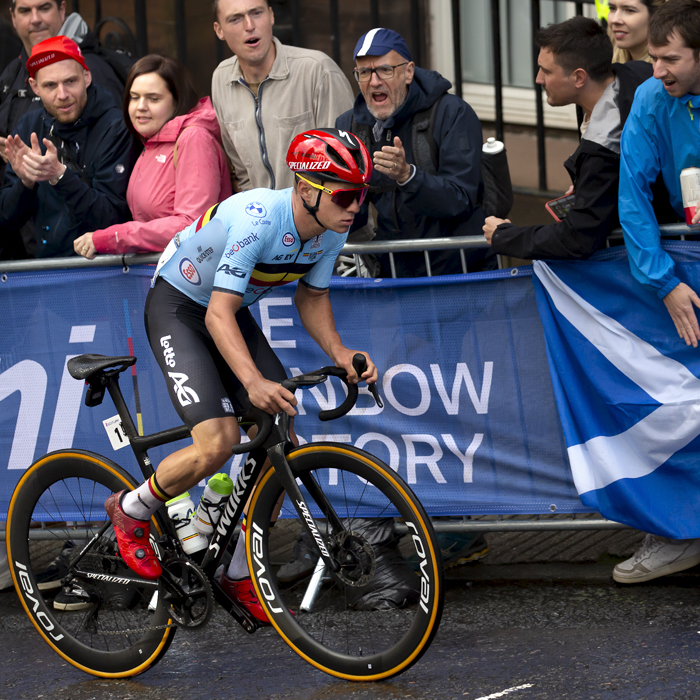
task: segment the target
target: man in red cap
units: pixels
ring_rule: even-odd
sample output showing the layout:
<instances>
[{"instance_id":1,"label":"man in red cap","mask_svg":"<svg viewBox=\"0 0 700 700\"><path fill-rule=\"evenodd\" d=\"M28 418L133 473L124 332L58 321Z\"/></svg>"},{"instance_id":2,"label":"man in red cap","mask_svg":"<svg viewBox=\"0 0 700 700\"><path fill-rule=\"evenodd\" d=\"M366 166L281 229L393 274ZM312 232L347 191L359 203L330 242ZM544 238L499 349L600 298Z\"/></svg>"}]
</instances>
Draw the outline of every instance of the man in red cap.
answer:
<instances>
[{"instance_id":1,"label":"man in red cap","mask_svg":"<svg viewBox=\"0 0 700 700\"><path fill-rule=\"evenodd\" d=\"M106 52L78 13L67 14L65 0L11 0L9 9L12 25L22 45L22 51L6 67L0 76L0 160L0 180L4 171L5 153L5 137L13 132L20 118L30 110L42 107L40 102L29 86L26 63L34 45L46 39L59 35L68 36L79 44L95 82L110 91L117 106L121 106L125 80L125 72L131 62L124 53L117 55L119 66L114 68L111 63L116 52Z\"/></svg>"},{"instance_id":2,"label":"man in red cap","mask_svg":"<svg viewBox=\"0 0 700 700\"><path fill-rule=\"evenodd\" d=\"M93 84L91 73L77 44L65 36L55 36L34 45L27 63L31 88L41 100L44 109L30 112L20 119L15 135L7 138L6 151L8 165L0 192L0 229L14 230L33 217L37 242L37 258L73 255L73 240L84 233L125 221L130 217L125 197L128 180L134 161L133 143L119 110L106 90Z\"/></svg>"}]
</instances>

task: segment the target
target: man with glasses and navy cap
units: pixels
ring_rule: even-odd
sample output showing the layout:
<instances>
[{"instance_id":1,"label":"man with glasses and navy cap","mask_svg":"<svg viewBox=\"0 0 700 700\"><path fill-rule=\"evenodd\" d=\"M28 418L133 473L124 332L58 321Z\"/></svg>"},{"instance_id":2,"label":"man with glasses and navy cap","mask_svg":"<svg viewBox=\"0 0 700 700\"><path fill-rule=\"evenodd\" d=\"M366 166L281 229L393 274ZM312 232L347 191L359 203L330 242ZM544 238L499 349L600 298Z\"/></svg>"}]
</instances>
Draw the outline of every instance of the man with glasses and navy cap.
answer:
<instances>
[{"instance_id":1,"label":"man with glasses and navy cap","mask_svg":"<svg viewBox=\"0 0 700 700\"><path fill-rule=\"evenodd\" d=\"M481 125L472 108L459 97L447 93L451 84L438 73L416 67L406 43L400 34L390 29L378 28L370 31L360 38L353 52L356 64L354 75L360 87L353 110L344 113L336 121L337 128L351 132L364 141L374 159L369 196L377 211L376 241L480 235L485 217L481 204L483 186L480 173L482 141ZM481 534L440 533L438 537L445 567L449 568L482 558L488 553L488 544ZM462 266L458 250L432 251L430 258L432 275L462 273ZM424 255L420 253L395 254L396 275L400 277L427 276ZM477 250L467 254L468 270L473 271L485 268L485 253ZM368 204L364 203L350 231L366 223ZM381 276L392 276L388 255L380 256Z\"/></svg>"},{"instance_id":2,"label":"man with glasses and navy cap","mask_svg":"<svg viewBox=\"0 0 700 700\"><path fill-rule=\"evenodd\" d=\"M355 67L354 74L360 88L353 109L338 117L335 127L354 133L362 139L372 154L374 166L369 197L377 211L376 241L472 235L480 235L485 216L481 204L483 189L480 171L482 140L481 125L472 108L459 97L448 93L451 83L436 72L416 67L404 38L392 29L374 28L361 37L354 50ZM458 250L431 252L430 261L432 275L461 273L462 269ZM395 255L397 277L425 276L427 272L422 252ZM476 250L467 254L468 271L484 269L493 258L486 259L483 251ZM362 227L367 221L368 203L364 205L352 229ZM388 256L381 256L381 276L391 276Z\"/></svg>"}]
</instances>

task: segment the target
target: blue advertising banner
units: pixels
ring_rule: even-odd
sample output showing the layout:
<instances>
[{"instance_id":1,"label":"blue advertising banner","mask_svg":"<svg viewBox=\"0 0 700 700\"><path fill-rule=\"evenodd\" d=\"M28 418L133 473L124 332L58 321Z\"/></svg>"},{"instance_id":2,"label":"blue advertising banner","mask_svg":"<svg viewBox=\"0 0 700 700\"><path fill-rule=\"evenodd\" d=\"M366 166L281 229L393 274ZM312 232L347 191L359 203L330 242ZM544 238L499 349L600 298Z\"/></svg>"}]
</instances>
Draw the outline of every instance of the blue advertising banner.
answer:
<instances>
[{"instance_id":1,"label":"blue advertising banner","mask_svg":"<svg viewBox=\"0 0 700 700\"><path fill-rule=\"evenodd\" d=\"M337 405L345 394L337 379L300 394L296 430L302 442L329 440L356 445L380 457L409 482L432 515L459 515L493 513L590 512L577 495L570 472L564 438L556 410L530 268L519 268L502 272L407 280L333 279L331 294L338 329L347 347L368 352L380 369L379 390L385 405L377 408L365 388L355 409L347 416L326 424L316 418L319 410ZM65 361L77 354L136 355L135 376L125 371L120 382L128 404L135 415L134 385L139 386L143 431L149 433L179 424L168 398L163 378L152 355L143 326L143 307L154 267L137 265L124 272L121 268L8 274L0 284L3 331L0 342L0 520L5 519L11 494L24 469L45 452L74 446L104 454L141 478L131 450L121 448L112 420L117 413L109 398L92 410L84 405L84 385L68 375ZM253 314L291 375L328 365L328 359L303 330L293 305L294 284L281 287L252 307ZM151 450L153 464L185 442ZM242 459L237 456L228 467L235 478Z\"/></svg>"}]
</instances>

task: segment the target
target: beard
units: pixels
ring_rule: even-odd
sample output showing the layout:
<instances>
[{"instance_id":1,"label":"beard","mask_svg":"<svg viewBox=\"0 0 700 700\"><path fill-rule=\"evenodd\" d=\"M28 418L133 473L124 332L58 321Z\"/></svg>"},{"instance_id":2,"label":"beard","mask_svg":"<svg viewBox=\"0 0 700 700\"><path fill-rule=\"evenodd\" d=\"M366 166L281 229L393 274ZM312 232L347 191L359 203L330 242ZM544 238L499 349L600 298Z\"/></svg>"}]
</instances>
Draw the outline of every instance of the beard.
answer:
<instances>
[{"instance_id":1,"label":"beard","mask_svg":"<svg viewBox=\"0 0 700 700\"><path fill-rule=\"evenodd\" d=\"M59 108L64 105L55 105L45 106L48 113L58 122L64 124L71 124L78 120L85 108L87 101L87 93L83 93L79 99L75 102L72 110L68 113L59 112Z\"/></svg>"},{"instance_id":2,"label":"beard","mask_svg":"<svg viewBox=\"0 0 700 700\"><path fill-rule=\"evenodd\" d=\"M378 109L371 104L371 92L369 98L365 97L366 104L371 115L377 120L384 121L395 115L405 101L408 95L408 89L404 86L385 94L387 95L387 99Z\"/></svg>"}]
</instances>

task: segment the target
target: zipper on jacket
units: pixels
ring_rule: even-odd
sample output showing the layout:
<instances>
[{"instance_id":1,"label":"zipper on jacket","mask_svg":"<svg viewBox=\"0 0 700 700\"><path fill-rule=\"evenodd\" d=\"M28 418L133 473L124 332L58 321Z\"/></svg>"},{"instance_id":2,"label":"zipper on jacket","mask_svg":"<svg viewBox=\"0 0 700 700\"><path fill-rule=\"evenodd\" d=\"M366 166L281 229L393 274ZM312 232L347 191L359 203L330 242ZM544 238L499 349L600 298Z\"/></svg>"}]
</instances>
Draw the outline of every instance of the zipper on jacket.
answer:
<instances>
[{"instance_id":1,"label":"zipper on jacket","mask_svg":"<svg viewBox=\"0 0 700 700\"><path fill-rule=\"evenodd\" d=\"M401 232L401 228L399 223L397 195L399 190L398 183L395 182L395 188L392 193L392 198L391 207L393 220L396 231ZM386 132L386 141L388 145L393 145L392 129L388 129Z\"/></svg>"},{"instance_id":2,"label":"zipper on jacket","mask_svg":"<svg viewBox=\"0 0 700 700\"><path fill-rule=\"evenodd\" d=\"M270 189L274 190L276 185L274 172L270 164L266 146L265 135L262 122L261 107L261 96L264 82L268 80L267 76L259 85L257 97L253 91L252 91L243 78L239 78L239 82L246 87L253 97L255 101L255 118L259 136L259 145L261 157L263 164L270 176Z\"/></svg>"}]
</instances>

